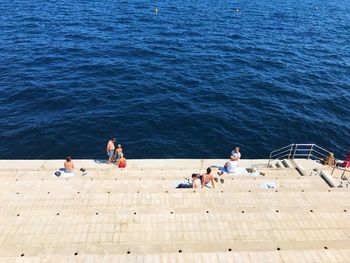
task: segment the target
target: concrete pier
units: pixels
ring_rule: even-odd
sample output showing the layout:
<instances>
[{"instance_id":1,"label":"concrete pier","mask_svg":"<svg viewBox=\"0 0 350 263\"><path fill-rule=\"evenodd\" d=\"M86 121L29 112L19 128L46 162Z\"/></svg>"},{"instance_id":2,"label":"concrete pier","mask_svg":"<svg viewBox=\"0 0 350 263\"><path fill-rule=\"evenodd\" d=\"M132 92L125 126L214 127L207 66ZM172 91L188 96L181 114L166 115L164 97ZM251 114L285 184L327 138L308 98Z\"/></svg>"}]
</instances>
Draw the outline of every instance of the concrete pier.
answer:
<instances>
[{"instance_id":1,"label":"concrete pier","mask_svg":"<svg viewBox=\"0 0 350 263\"><path fill-rule=\"evenodd\" d=\"M294 168L266 168L267 160L241 160L239 168L254 167L258 169L258 176L240 173L223 175L224 183L217 182L215 189L175 189L176 182L190 177L192 173L203 173L209 165L222 165L226 160L128 160L128 167L122 170L98 160L74 160L76 172L74 177L66 178L51 175L63 165L63 160L0 160L0 262L196 262L340 262L350 262L350 187L331 187L318 175L321 170L331 172L331 168L309 160L295 160L305 171L304 177ZM82 175L79 168L86 168L87 175ZM276 188L262 188L269 183Z\"/></svg>"}]
</instances>

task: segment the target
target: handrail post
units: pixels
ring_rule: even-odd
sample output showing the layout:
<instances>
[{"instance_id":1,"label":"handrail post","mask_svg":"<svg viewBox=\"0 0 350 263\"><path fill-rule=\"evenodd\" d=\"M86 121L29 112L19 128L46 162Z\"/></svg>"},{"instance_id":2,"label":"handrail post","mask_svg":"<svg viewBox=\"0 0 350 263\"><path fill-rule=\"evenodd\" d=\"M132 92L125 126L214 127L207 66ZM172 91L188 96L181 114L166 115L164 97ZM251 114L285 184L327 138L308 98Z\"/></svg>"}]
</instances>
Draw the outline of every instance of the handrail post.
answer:
<instances>
[{"instance_id":1,"label":"handrail post","mask_svg":"<svg viewBox=\"0 0 350 263\"><path fill-rule=\"evenodd\" d=\"M297 150L298 144L295 144L294 151L293 150L293 155L292 159L294 159L295 155Z\"/></svg>"},{"instance_id":2,"label":"handrail post","mask_svg":"<svg viewBox=\"0 0 350 263\"><path fill-rule=\"evenodd\" d=\"M346 171L347 171L345 167L344 170L342 174L341 178L342 180L344 176Z\"/></svg>"},{"instance_id":3,"label":"handrail post","mask_svg":"<svg viewBox=\"0 0 350 263\"><path fill-rule=\"evenodd\" d=\"M308 154L308 159L310 159L311 155L312 150L313 152L313 146L314 146L313 144L310 148L309 155Z\"/></svg>"},{"instance_id":4,"label":"handrail post","mask_svg":"<svg viewBox=\"0 0 350 263\"><path fill-rule=\"evenodd\" d=\"M345 165L344 170L342 174L341 178L342 180L345 174L345 172L348 172L347 167L349 162L347 161L344 162Z\"/></svg>"},{"instance_id":5,"label":"handrail post","mask_svg":"<svg viewBox=\"0 0 350 263\"><path fill-rule=\"evenodd\" d=\"M292 151L294 144L291 144L290 149L288 156L288 159L290 159Z\"/></svg>"},{"instance_id":6,"label":"handrail post","mask_svg":"<svg viewBox=\"0 0 350 263\"><path fill-rule=\"evenodd\" d=\"M270 163L272 158L272 153L270 153L269 160L267 166L268 167L270 167Z\"/></svg>"},{"instance_id":7,"label":"handrail post","mask_svg":"<svg viewBox=\"0 0 350 263\"><path fill-rule=\"evenodd\" d=\"M337 163L336 163L333 168L331 174L332 176L334 172L337 165Z\"/></svg>"}]
</instances>

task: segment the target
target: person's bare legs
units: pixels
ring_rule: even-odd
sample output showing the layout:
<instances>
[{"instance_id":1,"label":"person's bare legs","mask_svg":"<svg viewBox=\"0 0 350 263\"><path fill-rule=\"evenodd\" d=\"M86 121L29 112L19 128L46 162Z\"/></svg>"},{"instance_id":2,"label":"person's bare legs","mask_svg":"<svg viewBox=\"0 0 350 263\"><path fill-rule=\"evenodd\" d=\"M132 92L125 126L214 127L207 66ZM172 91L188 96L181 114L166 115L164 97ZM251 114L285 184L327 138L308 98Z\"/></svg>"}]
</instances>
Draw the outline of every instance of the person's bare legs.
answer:
<instances>
[{"instance_id":1,"label":"person's bare legs","mask_svg":"<svg viewBox=\"0 0 350 263\"><path fill-rule=\"evenodd\" d=\"M220 170L216 173L220 176L223 175L224 172ZM227 170L227 164L225 164L224 167L225 170Z\"/></svg>"},{"instance_id":2,"label":"person's bare legs","mask_svg":"<svg viewBox=\"0 0 350 263\"><path fill-rule=\"evenodd\" d=\"M109 159L108 157L108 164L111 164L113 159L114 154L112 150L109 150L108 155Z\"/></svg>"}]
</instances>

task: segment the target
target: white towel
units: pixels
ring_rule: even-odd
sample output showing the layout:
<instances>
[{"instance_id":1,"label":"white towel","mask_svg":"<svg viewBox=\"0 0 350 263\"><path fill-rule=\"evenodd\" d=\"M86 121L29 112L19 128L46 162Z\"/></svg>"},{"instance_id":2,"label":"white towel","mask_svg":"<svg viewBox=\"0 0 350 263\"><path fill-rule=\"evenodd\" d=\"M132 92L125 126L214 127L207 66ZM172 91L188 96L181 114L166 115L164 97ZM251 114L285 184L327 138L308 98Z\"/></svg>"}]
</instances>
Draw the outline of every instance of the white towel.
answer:
<instances>
[{"instance_id":1,"label":"white towel","mask_svg":"<svg viewBox=\"0 0 350 263\"><path fill-rule=\"evenodd\" d=\"M264 182L259 185L260 188L266 189L273 188L277 188L277 186L276 181L270 181L268 182Z\"/></svg>"},{"instance_id":2,"label":"white towel","mask_svg":"<svg viewBox=\"0 0 350 263\"><path fill-rule=\"evenodd\" d=\"M62 169L60 169L52 173L52 176L55 177L73 177L74 175L74 173L68 173L64 171L66 170ZM58 176L54 173L60 173L60 176Z\"/></svg>"},{"instance_id":3,"label":"white towel","mask_svg":"<svg viewBox=\"0 0 350 263\"><path fill-rule=\"evenodd\" d=\"M244 175L255 176L259 176L259 172L256 168L254 172L250 173L245 169L247 168L241 167L237 167L236 170L236 172L232 174L239 175Z\"/></svg>"}]
</instances>

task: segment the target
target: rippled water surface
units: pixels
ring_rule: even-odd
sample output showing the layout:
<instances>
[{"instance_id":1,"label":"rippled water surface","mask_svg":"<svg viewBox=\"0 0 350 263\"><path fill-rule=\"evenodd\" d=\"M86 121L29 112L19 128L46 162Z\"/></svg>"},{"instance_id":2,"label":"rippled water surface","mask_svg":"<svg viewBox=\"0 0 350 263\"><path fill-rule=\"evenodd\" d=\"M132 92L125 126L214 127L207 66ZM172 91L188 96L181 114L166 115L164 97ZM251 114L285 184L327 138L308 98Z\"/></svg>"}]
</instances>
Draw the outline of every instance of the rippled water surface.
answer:
<instances>
[{"instance_id":1,"label":"rippled water surface","mask_svg":"<svg viewBox=\"0 0 350 263\"><path fill-rule=\"evenodd\" d=\"M272 149L292 143L316 143L335 152L341 158L350 147L350 1L333 0L327 1L306 0L196 1L192 0L138 1L68 1L0 0L0 158L61 158L69 154L76 158L105 158L105 144L110 136L116 136L128 158L225 158L234 145L240 145L245 158L265 158Z\"/></svg>"}]
</instances>

